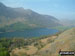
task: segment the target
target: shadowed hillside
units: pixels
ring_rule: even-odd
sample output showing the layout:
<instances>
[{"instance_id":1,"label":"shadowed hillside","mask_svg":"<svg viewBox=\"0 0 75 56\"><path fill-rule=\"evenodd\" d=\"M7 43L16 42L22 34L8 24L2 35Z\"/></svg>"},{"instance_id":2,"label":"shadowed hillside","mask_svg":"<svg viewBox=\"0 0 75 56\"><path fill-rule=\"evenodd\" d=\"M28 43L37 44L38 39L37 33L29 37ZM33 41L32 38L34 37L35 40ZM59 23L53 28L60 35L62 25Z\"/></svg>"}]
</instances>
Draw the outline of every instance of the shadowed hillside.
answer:
<instances>
[{"instance_id":1,"label":"shadowed hillside","mask_svg":"<svg viewBox=\"0 0 75 56\"><path fill-rule=\"evenodd\" d=\"M54 17L53 16L40 14L31 10L31 9L17 8L13 8L5 6L4 4L0 3L0 30L3 30L8 31L8 30L12 31L13 29L13 31L18 29L19 30L30 29L35 28L37 28L46 27L44 28L48 27L52 27L59 26L60 25L59 20Z\"/></svg>"}]
</instances>

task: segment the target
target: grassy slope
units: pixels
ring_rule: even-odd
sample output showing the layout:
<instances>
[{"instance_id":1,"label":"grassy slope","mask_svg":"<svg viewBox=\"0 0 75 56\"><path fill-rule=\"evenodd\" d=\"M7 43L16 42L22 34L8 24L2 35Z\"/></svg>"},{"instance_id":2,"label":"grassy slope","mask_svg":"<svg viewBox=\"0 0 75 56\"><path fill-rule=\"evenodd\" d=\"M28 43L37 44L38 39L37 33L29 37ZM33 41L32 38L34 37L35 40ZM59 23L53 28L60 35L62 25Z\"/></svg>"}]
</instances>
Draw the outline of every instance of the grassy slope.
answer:
<instances>
[{"instance_id":1,"label":"grassy slope","mask_svg":"<svg viewBox=\"0 0 75 56\"><path fill-rule=\"evenodd\" d=\"M27 48L21 48L21 49L14 49L15 51L13 51L15 55L15 54L17 55L20 56L20 55L24 55L24 53L26 53L26 55L30 55L30 56L37 55L37 56L58 56L59 55L59 51L61 49L62 51L75 51L75 28L72 28L72 29L68 30L60 34L58 36L56 35L55 36L47 37L47 38L40 39L38 41L35 41L34 43L28 46L27 46ZM30 48L29 46L31 46ZM29 52L31 52L30 54ZM16 54L17 51L17 54ZM32 50L32 49L34 49ZM36 43L36 44L35 43ZM34 44L35 44L35 45ZM22 51L23 50L23 51ZM33 50L34 50L34 51ZM12 54L12 53L11 54ZM21 54L20 53L21 53ZM13 56L13 55L12 56Z\"/></svg>"},{"instance_id":2,"label":"grassy slope","mask_svg":"<svg viewBox=\"0 0 75 56\"><path fill-rule=\"evenodd\" d=\"M55 27L51 27L52 29L56 29L60 31L63 31L71 28L72 27L64 26L57 26Z\"/></svg>"},{"instance_id":3,"label":"grassy slope","mask_svg":"<svg viewBox=\"0 0 75 56\"><path fill-rule=\"evenodd\" d=\"M43 52L45 56L51 56L49 55L54 56L58 56L58 53L61 48L62 52L63 50L66 51L75 51L75 28L73 28L71 29L66 31L59 35L57 39L52 43L51 44L47 44L44 48L39 51L39 54L40 52L42 56L43 54ZM47 47L48 46L50 47ZM48 52L47 53L47 51L48 51Z\"/></svg>"}]
</instances>

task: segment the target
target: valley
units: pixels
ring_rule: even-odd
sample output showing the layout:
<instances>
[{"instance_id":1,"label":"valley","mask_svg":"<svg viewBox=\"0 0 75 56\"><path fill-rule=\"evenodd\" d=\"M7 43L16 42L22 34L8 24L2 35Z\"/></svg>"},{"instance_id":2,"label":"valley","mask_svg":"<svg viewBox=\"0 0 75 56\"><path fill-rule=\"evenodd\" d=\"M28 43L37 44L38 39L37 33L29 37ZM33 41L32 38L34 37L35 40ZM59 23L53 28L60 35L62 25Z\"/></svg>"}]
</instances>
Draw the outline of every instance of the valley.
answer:
<instances>
[{"instance_id":1,"label":"valley","mask_svg":"<svg viewBox=\"0 0 75 56\"><path fill-rule=\"evenodd\" d=\"M59 51L74 51L75 53L75 15L74 17L75 13L74 7L75 1L73 0L56 0L58 1L52 0L40 0L42 1L38 0L37 1L35 0L0 0L0 56L63 56L59 54Z\"/></svg>"},{"instance_id":2,"label":"valley","mask_svg":"<svg viewBox=\"0 0 75 56\"><path fill-rule=\"evenodd\" d=\"M75 35L75 28L73 28L68 30L67 30L63 32L53 35L49 36L45 36L36 38L15 38L17 37L11 38L0 38L0 48L1 46L0 50L2 50L2 48L5 48L9 51L7 51L10 55L11 56L59 56L59 50L61 49L63 51L67 51L65 50L70 51L75 51L75 37L74 39ZM3 54L3 55L7 55L5 54L7 53ZM0 54L1 56L1 51Z\"/></svg>"}]
</instances>

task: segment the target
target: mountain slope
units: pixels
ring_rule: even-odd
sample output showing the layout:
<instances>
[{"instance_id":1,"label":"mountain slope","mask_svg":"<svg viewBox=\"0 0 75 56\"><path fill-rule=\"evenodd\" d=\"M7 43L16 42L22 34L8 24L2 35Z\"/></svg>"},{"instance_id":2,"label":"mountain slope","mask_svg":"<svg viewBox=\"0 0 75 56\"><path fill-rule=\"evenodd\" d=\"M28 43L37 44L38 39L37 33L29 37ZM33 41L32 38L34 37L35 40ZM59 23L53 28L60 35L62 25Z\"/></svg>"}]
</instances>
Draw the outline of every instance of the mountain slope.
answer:
<instances>
[{"instance_id":1,"label":"mountain slope","mask_svg":"<svg viewBox=\"0 0 75 56\"><path fill-rule=\"evenodd\" d=\"M42 55L51 56L58 56L59 54L60 48L62 52L63 51L75 51L75 28L73 28L71 29L66 31L60 34L59 35L57 39L52 43L50 44L48 44L43 48L38 52Z\"/></svg>"},{"instance_id":2,"label":"mountain slope","mask_svg":"<svg viewBox=\"0 0 75 56\"><path fill-rule=\"evenodd\" d=\"M29 56L59 56L59 52L61 48L61 51L75 51L75 28L73 28L68 30L67 30L59 34L53 35L54 36L50 36L43 38L45 37L41 38L35 39L31 38L29 42L28 40L30 39L26 39L27 42L25 43L31 43L31 44L24 46L17 47L12 50L11 51L10 55L11 54L10 56L15 56L13 55L22 56L24 55ZM21 44L21 38L19 42L19 43L16 44L17 46L20 42ZM25 41L25 39L23 39L24 41ZM18 40L17 38L16 40ZM14 47L13 45L12 47Z\"/></svg>"},{"instance_id":3,"label":"mountain slope","mask_svg":"<svg viewBox=\"0 0 75 56\"><path fill-rule=\"evenodd\" d=\"M54 17L53 16L49 16L49 15L43 15L35 12L29 9L24 9L24 8L10 8L10 7L5 6L4 4L0 3L0 27L5 27L6 28L6 25L8 28L12 28L10 26L13 25L14 28L15 23L18 24L20 22L21 24L25 24L26 25L26 27L24 26L25 28L37 28L37 27L54 27L55 26L61 25L58 23L60 21L58 20ZM18 26L16 25L16 27ZM21 26L21 25L18 25ZM27 27L27 26L29 26Z\"/></svg>"}]
</instances>

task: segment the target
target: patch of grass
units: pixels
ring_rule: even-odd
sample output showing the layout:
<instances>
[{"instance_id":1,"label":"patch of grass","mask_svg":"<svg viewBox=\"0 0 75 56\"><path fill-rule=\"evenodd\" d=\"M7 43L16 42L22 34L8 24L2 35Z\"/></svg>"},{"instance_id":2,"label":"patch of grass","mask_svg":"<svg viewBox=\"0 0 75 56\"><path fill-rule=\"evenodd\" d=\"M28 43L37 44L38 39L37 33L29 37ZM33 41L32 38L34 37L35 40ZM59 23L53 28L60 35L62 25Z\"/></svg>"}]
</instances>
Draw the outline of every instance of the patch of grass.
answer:
<instances>
[{"instance_id":1,"label":"patch of grass","mask_svg":"<svg viewBox=\"0 0 75 56\"><path fill-rule=\"evenodd\" d=\"M51 27L51 29L56 29L60 31L63 31L71 28L72 27L64 26L58 26L56 27Z\"/></svg>"}]
</instances>

